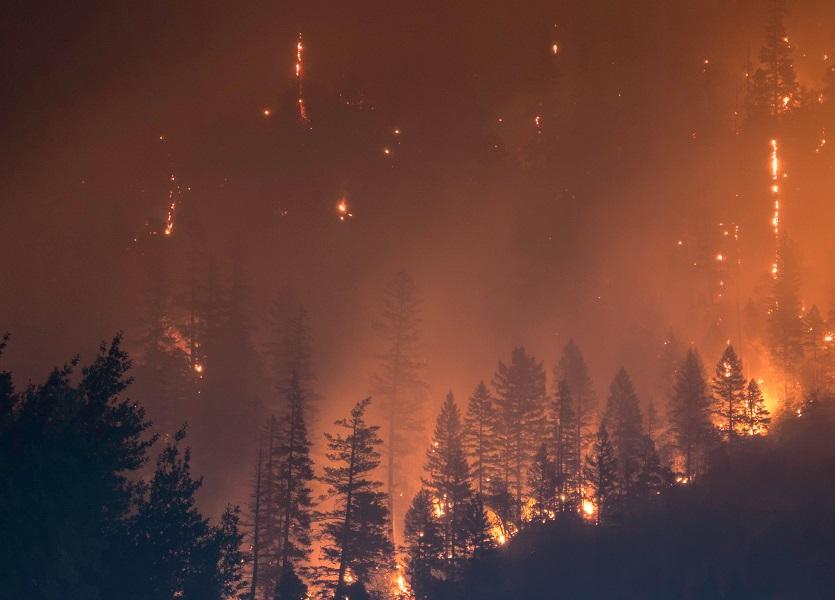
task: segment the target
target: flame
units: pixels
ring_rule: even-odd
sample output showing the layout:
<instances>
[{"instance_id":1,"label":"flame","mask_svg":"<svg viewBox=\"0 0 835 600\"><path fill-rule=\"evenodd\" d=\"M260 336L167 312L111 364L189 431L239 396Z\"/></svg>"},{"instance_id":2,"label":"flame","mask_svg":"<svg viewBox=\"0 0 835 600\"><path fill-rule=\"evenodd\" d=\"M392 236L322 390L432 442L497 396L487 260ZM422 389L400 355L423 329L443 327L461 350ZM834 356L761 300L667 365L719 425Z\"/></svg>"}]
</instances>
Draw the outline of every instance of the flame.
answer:
<instances>
[{"instance_id":1,"label":"flame","mask_svg":"<svg viewBox=\"0 0 835 600\"><path fill-rule=\"evenodd\" d=\"M780 189L778 181L780 173L780 165L777 140L773 137L770 141L771 154L770 152L770 169L772 182L771 191L774 197L771 223L776 243L779 244L779 235L781 219L781 207L779 195ZM772 277L776 277L778 272L778 267L776 257L771 269Z\"/></svg>"},{"instance_id":2,"label":"flame","mask_svg":"<svg viewBox=\"0 0 835 600\"><path fill-rule=\"evenodd\" d=\"M596 507L594 503L589 499L585 499L582 501L581 508L582 512L585 517L588 518L594 517L596 513Z\"/></svg>"},{"instance_id":3,"label":"flame","mask_svg":"<svg viewBox=\"0 0 835 600\"><path fill-rule=\"evenodd\" d=\"M299 116L300 120L306 123L310 121L307 111L303 95L303 49L304 49L302 33L300 32L297 38L296 49L295 76L297 83L297 103Z\"/></svg>"},{"instance_id":4,"label":"flame","mask_svg":"<svg viewBox=\"0 0 835 600\"><path fill-rule=\"evenodd\" d=\"M338 202L336 206L338 217L340 221L345 221L345 220L353 217L353 215L350 211L349 205L346 197L343 196Z\"/></svg>"}]
</instances>

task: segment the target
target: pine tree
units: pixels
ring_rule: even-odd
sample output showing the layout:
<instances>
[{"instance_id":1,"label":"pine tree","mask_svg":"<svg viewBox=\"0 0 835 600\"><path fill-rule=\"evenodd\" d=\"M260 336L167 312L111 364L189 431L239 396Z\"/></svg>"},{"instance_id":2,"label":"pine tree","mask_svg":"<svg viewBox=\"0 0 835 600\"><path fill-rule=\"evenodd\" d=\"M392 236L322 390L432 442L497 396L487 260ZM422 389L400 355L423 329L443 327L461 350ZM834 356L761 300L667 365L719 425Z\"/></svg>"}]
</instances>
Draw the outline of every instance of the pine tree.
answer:
<instances>
[{"instance_id":1,"label":"pine tree","mask_svg":"<svg viewBox=\"0 0 835 600\"><path fill-rule=\"evenodd\" d=\"M261 424L265 394L265 383L258 355L254 346L248 313L249 301L249 288L242 268L236 260L229 276L229 287L214 283L215 275L211 275L209 304L206 308L206 324L201 346L205 362L201 382L200 407L195 416L194 441L197 460L196 466L207 478L207 498L238 497L243 483L241 474L246 472L243 458L254 456L259 436L252 435Z\"/></svg>"},{"instance_id":2,"label":"pine tree","mask_svg":"<svg viewBox=\"0 0 835 600\"><path fill-rule=\"evenodd\" d=\"M762 393L755 379L750 379L746 390L745 407L742 424L744 433L750 436L762 435L767 432L770 421L770 414L766 407Z\"/></svg>"},{"instance_id":3,"label":"pine tree","mask_svg":"<svg viewBox=\"0 0 835 600\"><path fill-rule=\"evenodd\" d=\"M497 423L495 432L503 486L514 498L513 519L517 526L521 523L524 484L524 476L532 461L535 450L545 434L545 409L546 399L544 370L542 365L522 347L516 347L512 353L510 365L506 365L500 361L492 383L496 391Z\"/></svg>"},{"instance_id":4,"label":"pine tree","mask_svg":"<svg viewBox=\"0 0 835 600\"><path fill-rule=\"evenodd\" d=\"M299 577L296 573L291 562L287 564L282 573L275 590L274 600L307 600L308 596L308 587Z\"/></svg>"},{"instance_id":5,"label":"pine tree","mask_svg":"<svg viewBox=\"0 0 835 600\"><path fill-rule=\"evenodd\" d=\"M460 414L452 393L449 391L437 418L432 443L427 451L425 468L427 476L423 483L433 496L433 502L437 503L444 544L444 553L447 578L453 579L460 575L460 569L466 557L467 541L467 512L472 493L469 481L469 471L463 448L463 435Z\"/></svg>"},{"instance_id":6,"label":"pine tree","mask_svg":"<svg viewBox=\"0 0 835 600\"><path fill-rule=\"evenodd\" d=\"M281 573L286 572L290 566L294 572L298 570L298 562L306 560L310 552L310 530L312 502L310 484L314 478L312 461L309 456L311 444L308 438L304 412L306 403L298 377L292 374L287 391L287 402L289 406L289 413L282 423L281 442L274 450L276 475L274 493L280 507L281 519L277 552L278 564Z\"/></svg>"},{"instance_id":7,"label":"pine tree","mask_svg":"<svg viewBox=\"0 0 835 600\"><path fill-rule=\"evenodd\" d=\"M301 305L291 316L284 316L278 305L275 305L271 312L271 322L273 330L273 341L267 345L267 353L270 359L275 387L282 397L286 398L293 387L299 387L304 401L304 411L309 420L316 414L317 404L319 398L316 389L317 378L315 373L308 311ZM279 411L279 406L273 406L273 412Z\"/></svg>"},{"instance_id":8,"label":"pine tree","mask_svg":"<svg viewBox=\"0 0 835 600\"><path fill-rule=\"evenodd\" d=\"M262 558L264 540L262 530L265 512L264 499L265 494L263 465L264 467L263 447L259 444L251 499L249 507L250 517L250 559L251 563L250 570L250 580L249 599L253 600L257 597L259 578L259 569Z\"/></svg>"},{"instance_id":9,"label":"pine tree","mask_svg":"<svg viewBox=\"0 0 835 600\"><path fill-rule=\"evenodd\" d=\"M555 455L554 470L560 501L559 508L563 511L575 510L581 500L578 491L581 486L581 480L577 480L578 466L580 458L577 453L582 446L578 442L578 437L582 432L577 426L578 420L574 411L574 402L567 379L563 379L559 382L553 409L553 420Z\"/></svg>"},{"instance_id":10,"label":"pine tree","mask_svg":"<svg viewBox=\"0 0 835 600\"><path fill-rule=\"evenodd\" d=\"M784 234L780 241L776 264L777 269L774 277L768 317L768 334L769 350L773 364L782 374L784 391L783 402L787 406L794 387L794 379L803 355L803 326L800 293L800 282L799 271L792 242Z\"/></svg>"},{"instance_id":11,"label":"pine tree","mask_svg":"<svg viewBox=\"0 0 835 600\"><path fill-rule=\"evenodd\" d=\"M813 392L820 391L826 384L828 378L826 365L827 351L827 327L816 305L813 305L806 313L804 317L804 353L807 358L805 387Z\"/></svg>"},{"instance_id":12,"label":"pine tree","mask_svg":"<svg viewBox=\"0 0 835 600\"><path fill-rule=\"evenodd\" d=\"M335 591L335 597L340 598L348 592L346 573L350 571L359 583L367 582L374 570L392 567L393 546L388 536L389 526L389 514L385 504L385 494L379 491L383 484L370 476L380 464L380 455L377 449L383 441L378 436L379 427L366 425L365 413L370 401L368 397L355 405L347 419L336 420L335 425L345 432L340 434L326 433L328 463L324 467L323 483L327 486L326 497L335 502L335 509L318 516L322 523L321 533L323 538L322 559L331 565L324 568L318 583Z\"/></svg>"},{"instance_id":13,"label":"pine tree","mask_svg":"<svg viewBox=\"0 0 835 600\"><path fill-rule=\"evenodd\" d=\"M159 266L151 276L151 283L146 294L146 306L144 318L146 328L140 341L141 352L136 371L136 394L149 409L157 432L170 438L179 428L183 408L190 405L189 400L191 374L184 340L178 331L171 316L172 309L169 289L170 285L163 268Z\"/></svg>"},{"instance_id":14,"label":"pine tree","mask_svg":"<svg viewBox=\"0 0 835 600\"><path fill-rule=\"evenodd\" d=\"M742 362L736 354L732 345L727 345L715 369L715 374L711 381L715 406L715 412L724 422L724 429L728 442L732 443L737 435L741 433L741 421L744 408L746 391L746 382L742 372Z\"/></svg>"},{"instance_id":15,"label":"pine tree","mask_svg":"<svg viewBox=\"0 0 835 600\"><path fill-rule=\"evenodd\" d=\"M380 363L378 372L372 380L374 391L381 399L380 408L384 419L387 443L386 454L386 478L390 516L390 538L396 542L396 527L398 511L395 502L401 487L400 466L415 449L415 441L424 426L420 400L427 386L421 376L424 364L419 355L421 336L420 302L414 281L409 274L400 271L386 286L380 320L376 323L380 336L382 348L377 357Z\"/></svg>"},{"instance_id":16,"label":"pine tree","mask_svg":"<svg viewBox=\"0 0 835 600\"><path fill-rule=\"evenodd\" d=\"M487 491L488 485L497 475L495 439L493 433L495 421L494 402L485 384L482 380L478 385L470 398L464 423L464 434L463 441L471 466L470 472L476 486L476 491L483 496Z\"/></svg>"},{"instance_id":17,"label":"pine tree","mask_svg":"<svg viewBox=\"0 0 835 600\"><path fill-rule=\"evenodd\" d=\"M211 599L222 600L241 589L240 574L242 559L239 549L241 538L237 531L237 519L231 508L224 514L222 528L213 528L197 509L195 495L201 486L203 480L192 478L190 468L190 451L187 447L181 455L179 445L186 435L182 428L160 454L153 477L145 494L140 498L135 517L129 522L133 544L131 558L137 573L141 573L142 584L126 586L123 598L183 598L187 600Z\"/></svg>"},{"instance_id":18,"label":"pine tree","mask_svg":"<svg viewBox=\"0 0 835 600\"><path fill-rule=\"evenodd\" d=\"M431 600L435 579L433 572L439 570L444 561L444 537L440 526L435 517L434 507L431 493L426 490L421 490L415 496L405 516L404 532L406 556L406 574L416 600Z\"/></svg>"},{"instance_id":19,"label":"pine tree","mask_svg":"<svg viewBox=\"0 0 835 600\"><path fill-rule=\"evenodd\" d=\"M488 518L481 494L475 494L469 504L468 525L470 545L474 557L479 557L496 546L492 533L492 526Z\"/></svg>"},{"instance_id":20,"label":"pine tree","mask_svg":"<svg viewBox=\"0 0 835 600\"><path fill-rule=\"evenodd\" d=\"M619 485L623 493L628 495L641 466L642 446L644 437L642 421L639 405L639 401L631 381L625 369L621 368L616 375L610 386L610 392L603 420L611 434L611 441L618 461L619 471Z\"/></svg>"},{"instance_id":21,"label":"pine tree","mask_svg":"<svg viewBox=\"0 0 835 600\"><path fill-rule=\"evenodd\" d=\"M654 443L647 435L643 442L641 464L632 493L630 500L646 501L653 498L672 485L674 478L671 470L662 464Z\"/></svg>"},{"instance_id":22,"label":"pine tree","mask_svg":"<svg viewBox=\"0 0 835 600\"><path fill-rule=\"evenodd\" d=\"M534 522L543 523L548 520L555 510L557 503L557 485L558 481L554 462L549 459L546 443L542 443L535 455L527 476L531 508L528 520ZM563 503L560 503L561 508Z\"/></svg>"},{"instance_id":23,"label":"pine tree","mask_svg":"<svg viewBox=\"0 0 835 600\"><path fill-rule=\"evenodd\" d=\"M688 480L702 471L700 459L704 459L714 436L714 430L710 418L711 400L708 393L702 363L695 349L689 349L681 366L678 371L671 398L669 419L676 446L683 461L684 475Z\"/></svg>"},{"instance_id":24,"label":"pine tree","mask_svg":"<svg viewBox=\"0 0 835 600\"><path fill-rule=\"evenodd\" d=\"M618 466L614 448L610 441L605 424L602 420L591 453L586 459L586 465L584 471L584 478L591 491L594 502L597 523L605 523L611 520L617 512L619 492L618 487Z\"/></svg>"},{"instance_id":25,"label":"pine tree","mask_svg":"<svg viewBox=\"0 0 835 600\"><path fill-rule=\"evenodd\" d=\"M652 443L655 444L657 431L659 426L659 416L654 402L651 398L647 404L646 417L646 432L647 436Z\"/></svg>"},{"instance_id":26,"label":"pine tree","mask_svg":"<svg viewBox=\"0 0 835 600\"><path fill-rule=\"evenodd\" d=\"M798 105L799 101L798 94L799 89L793 64L791 45L789 41L784 23L786 13L785 0L769 0L766 30L765 43L760 52L759 58L763 65L763 77L765 95L768 101L769 112L772 116L777 115Z\"/></svg>"},{"instance_id":27,"label":"pine tree","mask_svg":"<svg viewBox=\"0 0 835 600\"><path fill-rule=\"evenodd\" d=\"M253 542L255 537L255 525L258 525L258 536L257 553L253 547L252 556L252 574L257 576L250 583L250 589L256 593L251 598L261 597L268 599L275 589L281 574L280 545L284 513L283 509L285 496L281 494L279 477L280 471L280 449L286 446L283 436L287 424L281 423L272 415L262 429L261 442L264 449L260 471L260 487L257 480L254 482L248 518ZM256 520L256 505L258 516ZM257 571L255 560L257 556Z\"/></svg>"},{"instance_id":28,"label":"pine tree","mask_svg":"<svg viewBox=\"0 0 835 600\"><path fill-rule=\"evenodd\" d=\"M561 381L565 380L574 401L574 411L575 425L577 430L574 439L576 448L574 452L576 473L573 478L577 485L577 497L582 497L582 489L581 482L583 478L582 471L583 467L582 460L587 444L588 438L594 433L588 429L593 427L593 423L597 400L587 365L577 344L571 338L564 348L555 373L554 381Z\"/></svg>"}]
</instances>

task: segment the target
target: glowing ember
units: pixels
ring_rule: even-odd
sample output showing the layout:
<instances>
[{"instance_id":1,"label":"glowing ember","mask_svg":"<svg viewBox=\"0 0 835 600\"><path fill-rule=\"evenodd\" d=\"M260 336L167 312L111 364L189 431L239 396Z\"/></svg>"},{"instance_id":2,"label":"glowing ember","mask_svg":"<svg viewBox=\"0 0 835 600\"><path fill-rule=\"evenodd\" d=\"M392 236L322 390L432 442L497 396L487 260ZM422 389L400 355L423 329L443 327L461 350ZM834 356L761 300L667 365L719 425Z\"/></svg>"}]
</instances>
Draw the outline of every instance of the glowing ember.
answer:
<instances>
[{"instance_id":1,"label":"glowing ember","mask_svg":"<svg viewBox=\"0 0 835 600\"><path fill-rule=\"evenodd\" d=\"M344 221L354 216L350 210L348 202L346 197L342 197L339 201L336 206L338 217L340 221Z\"/></svg>"},{"instance_id":2,"label":"glowing ember","mask_svg":"<svg viewBox=\"0 0 835 600\"><path fill-rule=\"evenodd\" d=\"M269 117L271 114L271 109L267 108L262 109L262 113L265 117Z\"/></svg>"},{"instance_id":3,"label":"glowing ember","mask_svg":"<svg viewBox=\"0 0 835 600\"><path fill-rule=\"evenodd\" d=\"M596 512L596 507L592 501L588 499L583 499L581 508L583 513L586 517L593 517Z\"/></svg>"},{"instance_id":4,"label":"glowing ember","mask_svg":"<svg viewBox=\"0 0 835 600\"><path fill-rule=\"evenodd\" d=\"M304 47L301 33L298 34L296 49L295 75L297 83L297 100L299 119L306 123L310 123L303 95L303 51Z\"/></svg>"},{"instance_id":5,"label":"glowing ember","mask_svg":"<svg viewBox=\"0 0 835 600\"><path fill-rule=\"evenodd\" d=\"M553 55L557 55L559 52L560 48L558 43L554 42L551 47L551 50Z\"/></svg>"},{"instance_id":6,"label":"glowing ember","mask_svg":"<svg viewBox=\"0 0 835 600\"><path fill-rule=\"evenodd\" d=\"M776 139L771 139L770 144L771 149L770 160L770 169L772 182L771 189L773 197L773 210L771 223L775 238L775 243L779 245L779 237L781 218L781 208L779 196L780 189L778 180L780 175L780 164L778 150L778 144ZM778 271L778 267L776 259L771 268L772 276L776 277Z\"/></svg>"}]
</instances>

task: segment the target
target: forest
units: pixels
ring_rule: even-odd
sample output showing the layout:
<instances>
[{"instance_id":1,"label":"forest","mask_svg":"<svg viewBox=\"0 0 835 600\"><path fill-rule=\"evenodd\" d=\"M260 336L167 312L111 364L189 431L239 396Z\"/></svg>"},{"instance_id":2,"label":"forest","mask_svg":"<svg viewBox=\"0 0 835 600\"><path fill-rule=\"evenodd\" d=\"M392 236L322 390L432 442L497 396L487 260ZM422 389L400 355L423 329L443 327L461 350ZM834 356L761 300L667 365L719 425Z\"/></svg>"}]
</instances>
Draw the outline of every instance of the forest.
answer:
<instances>
[{"instance_id":1,"label":"forest","mask_svg":"<svg viewBox=\"0 0 835 600\"><path fill-rule=\"evenodd\" d=\"M123 214L113 207L86 215L82 226L66 225L91 206L78 201L76 209L57 205L48 185L26 175L21 197L55 214L55 222L6 209L0 226L0 598L43 600L537 600L546 598L830 598L835 587L835 278L832 277L833 153L826 132L835 130L835 52L811 71L791 38L790 23L806 34L808 5L780 0L725 7L708 2L680 43L672 42L693 8L640 1L634 8L565 5L551 26L551 7L537 1L510 25L497 25L506 9L491 7L475 19L487 28L526 28L524 15L548 15L546 32L534 40L541 57L521 67L514 92L486 66L469 79L442 64L436 51L396 63L435 83L448 112L431 100L431 85L414 92L384 59L369 60L367 79L342 73L337 94L314 75L338 44L322 41L331 23L282 29L292 68L286 90L209 142L192 138L192 159L182 159L184 143L153 133L164 167L135 166L141 191L112 193L112 181L94 181L97 164L118 145L103 144L68 203L88 194L143 207ZM729 58L697 51L692 74L680 68L703 40L755 31L756 49ZM416 127L386 125L386 134L369 134L393 111L383 101L406 106L415 123L436 120L410 139ZM480 33L465 27L448 60L467 65ZM441 13L436 30L424 23L428 35L446 38L470 13ZM183 32L186 57L207 52ZM136 229L135 212L163 197ZM412 13L397 6L380 23ZM35 223L43 237L15 233ZM403 50L423 34L404 32ZM68 165L74 145L55 152ZM309 8L310 23L330 10ZM670 56L652 34L663 32Z\"/></svg>"}]
</instances>

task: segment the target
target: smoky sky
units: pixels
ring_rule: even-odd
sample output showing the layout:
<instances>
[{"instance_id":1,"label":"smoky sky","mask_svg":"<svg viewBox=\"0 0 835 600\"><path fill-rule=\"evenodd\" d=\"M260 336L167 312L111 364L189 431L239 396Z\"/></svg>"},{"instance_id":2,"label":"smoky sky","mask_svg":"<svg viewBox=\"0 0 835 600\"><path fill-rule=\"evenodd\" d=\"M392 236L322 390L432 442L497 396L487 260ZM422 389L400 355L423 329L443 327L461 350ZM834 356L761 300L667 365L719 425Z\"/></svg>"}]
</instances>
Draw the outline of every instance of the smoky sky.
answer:
<instances>
[{"instance_id":1,"label":"smoky sky","mask_svg":"<svg viewBox=\"0 0 835 600\"><path fill-rule=\"evenodd\" d=\"M762 2L265 2L183 2L172 3L17 3L3 17L2 181L0 327L13 333L7 363L25 378L39 378L52 366L124 329L130 346L138 336L146 270L136 239L149 219L164 219L170 173L190 189L178 210L171 251L190 230L217 258L239 264L250 282L250 314L257 343L264 342L263 316L277 297L305 304L311 315L320 385L330 407L341 410L367 392L373 346L372 323L385 280L400 268L412 272L423 297L424 346L433 407L450 388L463 399L516 344L524 344L550 368L570 336L584 348L601 391L621 363L634 370L640 393L650 395L647 362L672 326L689 342L705 343L689 295L701 281L676 253L676 243L717 222L743 223L751 271L734 284L743 302L753 291L767 259L768 207L765 193L767 147L733 145L733 131L747 58L756 61L765 22ZM802 163L800 153L786 165L793 176L786 216L810 269L804 290L813 301L824 302L831 249L825 230L834 215L822 190L833 182L829 163ZM826 2L798 1L787 5L800 82L819 88L835 23L835 10ZM304 38L304 96L311 124L299 123L293 66L297 33ZM339 222L335 205L346 197L354 217ZM173 257L173 280L186 268L204 268Z\"/></svg>"}]
</instances>

